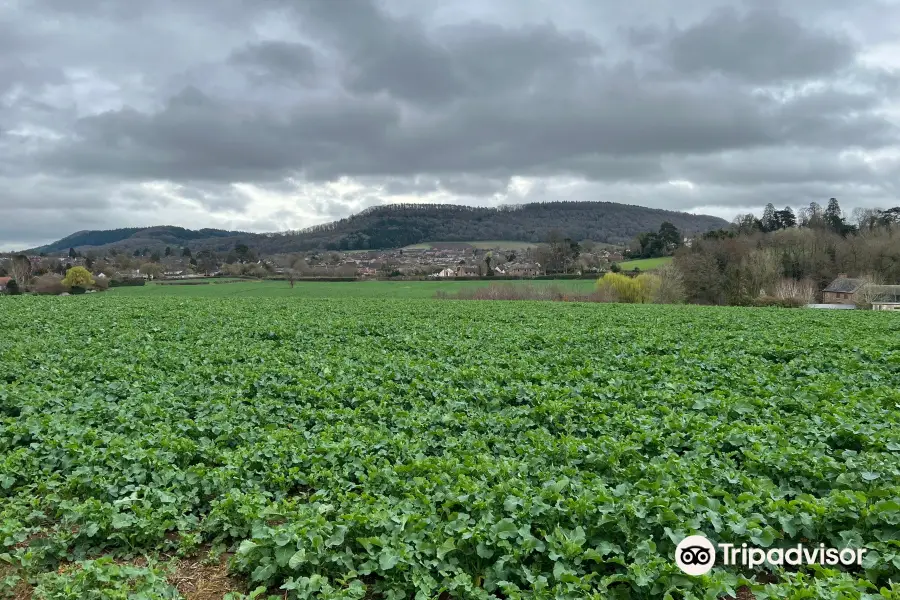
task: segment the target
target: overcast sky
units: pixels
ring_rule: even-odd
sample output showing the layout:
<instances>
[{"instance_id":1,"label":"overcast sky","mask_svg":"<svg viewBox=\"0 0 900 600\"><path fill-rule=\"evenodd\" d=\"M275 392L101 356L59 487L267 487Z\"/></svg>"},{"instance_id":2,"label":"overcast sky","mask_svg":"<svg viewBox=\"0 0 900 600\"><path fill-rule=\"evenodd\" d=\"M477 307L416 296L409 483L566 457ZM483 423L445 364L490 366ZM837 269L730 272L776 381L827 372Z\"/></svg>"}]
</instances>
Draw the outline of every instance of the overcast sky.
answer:
<instances>
[{"instance_id":1,"label":"overcast sky","mask_svg":"<svg viewBox=\"0 0 900 600\"><path fill-rule=\"evenodd\" d=\"M0 0L0 250L34 246L79 230L163 224L265 231L292 229L337 219L377 203L413 201L491 205L549 200L606 200L732 217L770 202L797 207L837 196L846 212L857 206L896 206L899 179L900 0L261 0Z\"/></svg>"}]
</instances>

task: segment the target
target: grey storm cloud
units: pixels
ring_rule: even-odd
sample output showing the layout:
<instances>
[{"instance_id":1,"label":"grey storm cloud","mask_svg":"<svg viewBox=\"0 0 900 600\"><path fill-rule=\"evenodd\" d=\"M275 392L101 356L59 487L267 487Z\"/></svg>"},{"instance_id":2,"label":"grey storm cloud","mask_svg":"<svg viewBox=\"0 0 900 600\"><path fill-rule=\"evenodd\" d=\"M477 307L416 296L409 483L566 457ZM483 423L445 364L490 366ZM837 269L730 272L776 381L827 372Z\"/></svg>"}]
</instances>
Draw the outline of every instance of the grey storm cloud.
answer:
<instances>
[{"instance_id":1,"label":"grey storm cloud","mask_svg":"<svg viewBox=\"0 0 900 600\"><path fill-rule=\"evenodd\" d=\"M725 0L616 2L612 0L512 0L437 2L402 0L148 0L138 3L103 0L8 0L0 21L0 247L67 235L71 229L165 223L260 230L278 222L297 228L402 196L481 204L558 199L602 199L684 210L715 206L728 210L762 205L771 197L792 197L795 206L843 193L844 206L892 203L898 174L897 64L885 61L900 31L900 6L887 1ZM529 179L528 192L511 191L513 178ZM253 194L234 186L253 185Z\"/></svg>"},{"instance_id":2,"label":"grey storm cloud","mask_svg":"<svg viewBox=\"0 0 900 600\"><path fill-rule=\"evenodd\" d=\"M277 81L308 80L316 74L317 68L317 60L315 50L303 43L271 40L251 44L233 51L228 59L230 64L249 69L258 76L265 79L271 78Z\"/></svg>"},{"instance_id":3,"label":"grey storm cloud","mask_svg":"<svg viewBox=\"0 0 900 600\"><path fill-rule=\"evenodd\" d=\"M676 33L663 47L673 66L687 72L712 72L744 78L758 83L770 83L774 81L827 76L849 65L853 60L858 48L843 35L806 29L798 20L787 18L776 9L752 10L743 14L732 6L716 11L701 22Z\"/></svg>"}]
</instances>

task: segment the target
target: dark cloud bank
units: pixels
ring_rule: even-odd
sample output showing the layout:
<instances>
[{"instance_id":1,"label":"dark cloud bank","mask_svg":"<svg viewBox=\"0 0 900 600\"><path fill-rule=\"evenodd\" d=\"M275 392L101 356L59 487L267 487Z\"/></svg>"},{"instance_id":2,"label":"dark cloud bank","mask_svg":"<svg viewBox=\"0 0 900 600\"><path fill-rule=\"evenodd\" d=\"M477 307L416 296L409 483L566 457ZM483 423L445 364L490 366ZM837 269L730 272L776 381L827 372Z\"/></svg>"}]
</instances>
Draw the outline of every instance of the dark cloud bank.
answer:
<instances>
[{"instance_id":1,"label":"dark cloud bank","mask_svg":"<svg viewBox=\"0 0 900 600\"><path fill-rule=\"evenodd\" d=\"M898 175L897 72L888 59L900 22L900 7L879 1L707 1L641 0L627 5L609 0L456 2L444 3L404 0L148 0L138 3L97 0L13 0L0 19L0 247L28 246L81 229L164 223L257 230L294 228L336 218L379 202L415 200L484 204L559 199L618 201L725 216L770 202L799 205L837 195L846 206L896 204Z\"/></svg>"}]
</instances>

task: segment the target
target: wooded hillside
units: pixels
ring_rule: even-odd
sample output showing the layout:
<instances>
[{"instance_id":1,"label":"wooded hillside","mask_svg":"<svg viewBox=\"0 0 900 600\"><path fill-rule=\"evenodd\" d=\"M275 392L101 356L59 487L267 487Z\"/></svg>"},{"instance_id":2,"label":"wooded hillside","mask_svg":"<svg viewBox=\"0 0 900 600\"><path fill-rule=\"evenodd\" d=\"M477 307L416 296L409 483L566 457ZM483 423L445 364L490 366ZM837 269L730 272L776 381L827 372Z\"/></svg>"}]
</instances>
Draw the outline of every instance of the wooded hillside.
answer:
<instances>
[{"instance_id":1,"label":"wooded hillside","mask_svg":"<svg viewBox=\"0 0 900 600\"><path fill-rule=\"evenodd\" d=\"M658 229L662 223L668 221L685 234L701 233L726 226L727 222L716 217L604 202L551 202L492 208L426 204L397 204L374 207L339 221L295 231L261 234L205 229L195 231L170 226L120 229L108 231L82 231L45 246L33 249L34 252L56 252L113 246L126 251L144 247L155 248L166 245L189 246L195 250L227 250L242 242L265 254L301 251L315 249L338 250L381 249L432 241L506 240L524 242L543 242L554 230L570 239L625 244L639 233Z\"/></svg>"}]
</instances>

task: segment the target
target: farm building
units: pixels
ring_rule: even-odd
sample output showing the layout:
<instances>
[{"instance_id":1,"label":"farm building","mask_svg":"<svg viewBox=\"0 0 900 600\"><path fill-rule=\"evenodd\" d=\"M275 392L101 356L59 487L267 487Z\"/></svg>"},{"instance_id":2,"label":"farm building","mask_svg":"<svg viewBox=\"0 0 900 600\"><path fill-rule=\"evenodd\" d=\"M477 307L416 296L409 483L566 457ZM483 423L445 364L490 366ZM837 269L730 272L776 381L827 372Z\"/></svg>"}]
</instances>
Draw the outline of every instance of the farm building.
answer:
<instances>
[{"instance_id":1,"label":"farm building","mask_svg":"<svg viewBox=\"0 0 900 600\"><path fill-rule=\"evenodd\" d=\"M858 304L872 305L873 310L900 310L900 285L876 285L868 283L861 279L849 278L842 274L823 290L823 299L824 305L833 307L844 306L854 306Z\"/></svg>"},{"instance_id":2,"label":"farm building","mask_svg":"<svg viewBox=\"0 0 900 600\"><path fill-rule=\"evenodd\" d=\"M888 310L892 311L896 310L900 311L900 285L873 285L867 293L871 298L871 302L873 310Z\"/></svg>"},{"instance_id":3,"label":"farm building","mask_svg":"<svg viewBox=\"0 0 900 600\"><path fill-rule=\"evenodd\" d=\"M856 295L865 284L865 280L854 278L848 278L847 275L842 273L823 290L823 303L828 304L842 304L851 305L856 303Z\"/></svg>"}]
</instances>

